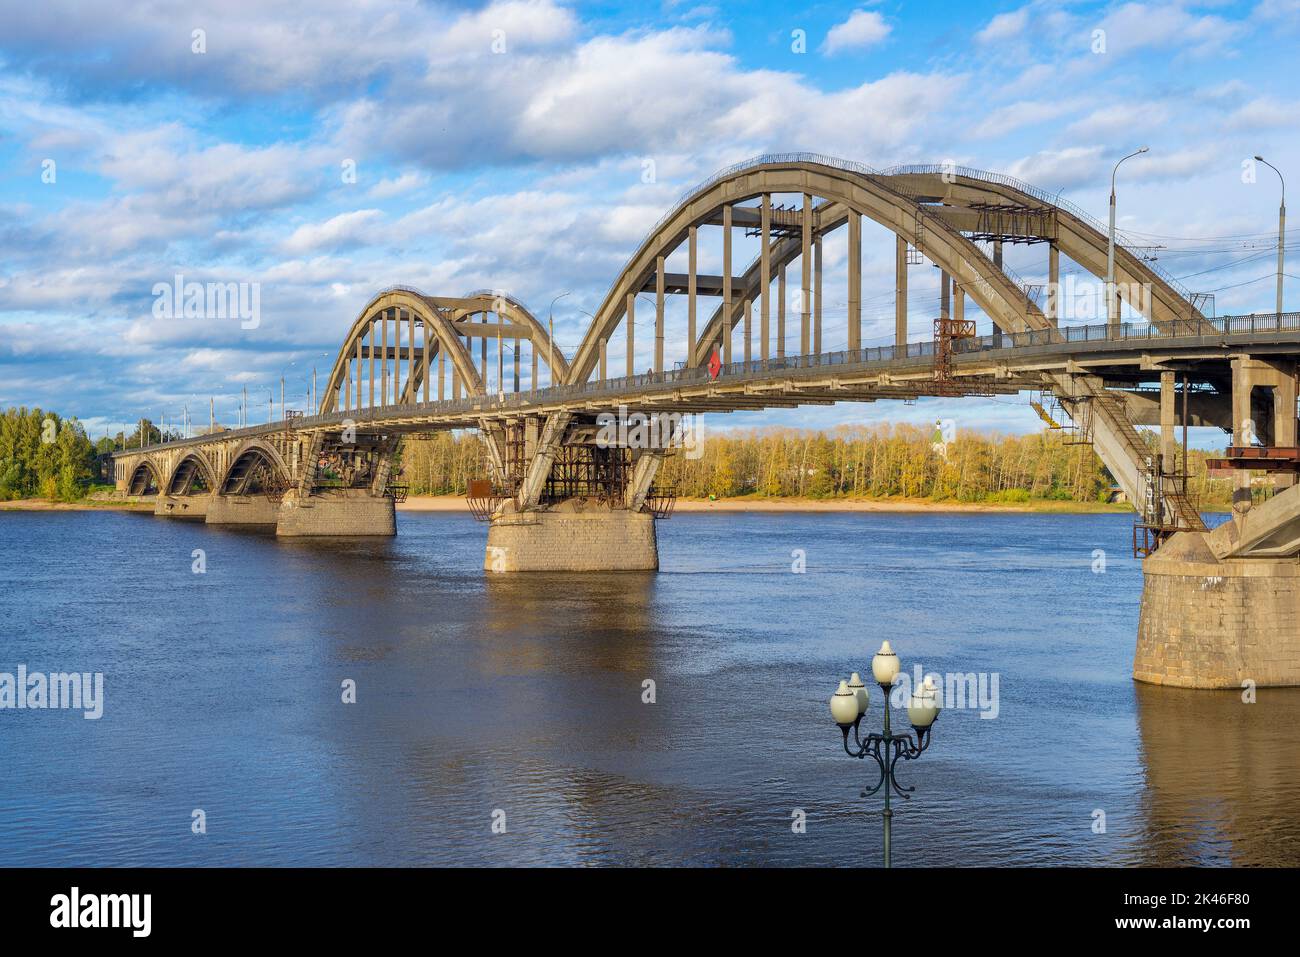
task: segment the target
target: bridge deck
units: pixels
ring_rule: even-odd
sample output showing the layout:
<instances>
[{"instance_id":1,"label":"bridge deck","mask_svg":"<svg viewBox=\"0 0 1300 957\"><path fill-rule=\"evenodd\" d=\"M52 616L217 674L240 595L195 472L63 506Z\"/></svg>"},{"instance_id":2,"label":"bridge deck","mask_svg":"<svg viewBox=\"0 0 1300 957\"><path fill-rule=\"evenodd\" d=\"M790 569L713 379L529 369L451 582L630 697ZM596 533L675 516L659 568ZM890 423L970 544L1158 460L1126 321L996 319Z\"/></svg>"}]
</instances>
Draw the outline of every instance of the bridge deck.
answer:
<instances>
[{"instance_id":1,"label":"bridge deck","mask_svg":"<svg viewBox=\"0 0 1300 957\"><path fill-rule=\"evenodd\" d=\"M906 399L935 394L933 341L921 341L902 347L889 346L725 364L716 379L702 366L510 393L377 407L295 418L289 428L295 432L329 431L351 422L362 431L412 432L476 427L484 423L558 411L598 411L625 405L644 411L721 412L782 406L885 399ZM953 342L953 385L958 394L1004 394L1043 387L1042 374L1066 371L1111 372L1128 367L1134 380L1151 378L1151 364L1169 360L1224 363L1236 352L1294 354L1300 351L1300 313L1257 315L1151 325L1134 323L1081 325L985 336ZM262 436L286 430L284 420L220 433L222 439ZM126 450L130 454L211 442L211 435Z\"/></svg>"}]
</instances>

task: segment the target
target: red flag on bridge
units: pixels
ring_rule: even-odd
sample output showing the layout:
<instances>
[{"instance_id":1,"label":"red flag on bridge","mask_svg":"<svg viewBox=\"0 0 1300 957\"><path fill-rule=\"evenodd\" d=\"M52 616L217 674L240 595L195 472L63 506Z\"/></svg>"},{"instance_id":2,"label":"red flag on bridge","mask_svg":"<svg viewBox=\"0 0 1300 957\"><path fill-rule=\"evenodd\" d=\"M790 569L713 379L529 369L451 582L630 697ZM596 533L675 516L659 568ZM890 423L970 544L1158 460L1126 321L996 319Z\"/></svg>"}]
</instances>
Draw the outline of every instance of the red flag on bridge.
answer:
<instances>
[{"instance_id":1,"label":"red flag on bridge","mask_svg":"<svg viewBox=\"0 0 1300 957\"><path fill-rule=\"evenodd\" d=\"M715 346L707 366L710 373L711 379L716 379L720 372L722 365L718 350Z\"/></svg>"}]
</instances>

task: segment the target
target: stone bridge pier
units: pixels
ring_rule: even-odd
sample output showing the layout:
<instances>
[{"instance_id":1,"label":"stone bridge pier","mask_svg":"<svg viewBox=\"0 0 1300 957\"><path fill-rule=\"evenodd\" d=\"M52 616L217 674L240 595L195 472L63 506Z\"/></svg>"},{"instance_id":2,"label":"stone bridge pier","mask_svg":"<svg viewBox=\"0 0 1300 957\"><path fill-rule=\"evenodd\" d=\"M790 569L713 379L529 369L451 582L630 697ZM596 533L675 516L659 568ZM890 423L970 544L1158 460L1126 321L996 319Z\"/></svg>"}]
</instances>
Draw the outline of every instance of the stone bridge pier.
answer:
<instances>
[{"instance_id":1,"label":"stone bridge pier","mask_svg":"<svg viewBox=\"0 0 1300 957\"><path fill-rule=\"evenodd\" d=\"M514 424L482 430L495 493L487 504L478 506L490 520L484 566L488 573L530 572L655 571L659 567L655 522L671 512L672 494L655 486L655 477L667 451L662 448L634 448L632 444L656 444L653 439L629 444L627 429L558 411L546 417L532 416ZM654 418L653 425L672 441L674 424ZM647 415L644 428L652 426Z\"/></svg>"},{"instance_id":2,"label":"stone bridge pier","mask_svg":"<svg viewBox=\"0 0 1300 957\"><path fill-rule=\"evenodd\" d=\"M1297 379L1295 363L1241 356L1232 361L1232 423L1233 442L1225 458L1213 464L1233 468L1233 516L1212 531L1179 531L1143 562L1144 582L1133 674L1139 681L1195 688L1240 688L1248 682L1258 686L1300 686L1300 487L1295 484L1297 461ZM1252 492L1262 481L1270 497L1255 505ZM1165 417L1167 427L1175 422L1171 410ZM1268 479L1260 476L1262 469L1274 473Z\"/></svg>"}]
</instances>

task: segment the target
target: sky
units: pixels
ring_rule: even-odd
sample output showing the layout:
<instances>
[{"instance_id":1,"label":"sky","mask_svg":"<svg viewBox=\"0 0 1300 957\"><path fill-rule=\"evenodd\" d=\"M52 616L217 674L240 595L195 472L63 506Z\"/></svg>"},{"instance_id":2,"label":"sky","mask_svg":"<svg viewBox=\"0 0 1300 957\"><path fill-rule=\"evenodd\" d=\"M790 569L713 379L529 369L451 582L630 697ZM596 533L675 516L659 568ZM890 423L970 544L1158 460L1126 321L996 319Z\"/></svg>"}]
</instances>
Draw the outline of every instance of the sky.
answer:
<instances>
[{"instance_id":1,"label":"sky","mask_svg":"<svg viewBox=\"0 0 1300 957\"><path fill-rule=\"evenodd\" d=\"M606 292L648 231L694 185L725 166L765 153L815 151L883 169L898 164L947 162L1015 175L1105 219L1112 164L1143 144L1151 148L1119 171L1119 227L1191 290L1214 293L1218 315L1273 309L1279 177L1251 156L1300 173L1300 83L1291 65L1300 35L1300 0L1247 3L734 3L513 1L485 3L239 0L90 5L78 0L0 1L0 407L37 406L82 419L93 438L143 417L205 420L210 399L228 424L246 388L255 424L284 376L292 407L303 407L312 368L324 376L358 312L380 288L402 283L439 296L501 288L545 318L553 300L557 343L571 356ZM1042 426L1022 397L850 404L715 417L714 427L805 426L953 419L960 427L1019 432ZM157 286L185 280L248 283L261 297L258 322L159 316ZM864 229L864 315L867 344L887 344L893 327L893 239L876 227ZM847 336L842 241L827 239L826 349ZM919 267L912 282L913 338L926 338L938 295L934 269ZM1006 263L1031 283L1046 278L1046 248L1009 249ZM653 307L638 310L638 368L651 365ZM684 341L684 304L672 303L668 338ZM719 271L717 249L704 246L700 271ZM1287 277L1287 301L1300 307L1300 279Z\"/></svg>"}]
</instances>

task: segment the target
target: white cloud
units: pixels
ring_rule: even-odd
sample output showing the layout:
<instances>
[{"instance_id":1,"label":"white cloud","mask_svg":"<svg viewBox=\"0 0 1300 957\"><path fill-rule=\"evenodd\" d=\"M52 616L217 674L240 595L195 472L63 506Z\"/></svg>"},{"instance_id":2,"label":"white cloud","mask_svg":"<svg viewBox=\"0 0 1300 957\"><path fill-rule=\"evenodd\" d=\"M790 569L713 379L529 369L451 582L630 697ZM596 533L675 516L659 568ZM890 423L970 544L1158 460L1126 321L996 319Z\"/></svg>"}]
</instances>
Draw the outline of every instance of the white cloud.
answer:
<instances>
[{"instance_id":1,"label":"white cloud","mask_svg":"<svg viewBox=\"0 0 1300 957\"><path fill-rule=\"evenodd\" d=\"M324 248L336 248L357 241L376 226L384 216L378 209L363 209L340 214L320 223L306 224L297 228L282 244L286 251L297 254Z\"/></svg>"},{"instance_id":2,"label":"white cloud","mask_svg":"<svg viewBox=\"0 0 1300 957\"><path fill-rule=\"evenodd\" d=\"M1027 6L1015 11L994 16L986 26L976 34L976 40L981 43L995 43L1018 37L1024 32L1027 26L1030 11Z\"/></svg>"},{"instance_id":3,"label":"white cloud","mask_svg":"<svg viewBox=\"0 0 1300 957\"><path fill-rule=\"evenodd\" d=\"M890 35L891 27L877 11L857 10L851 14L846 21L835 26L828 32L822 47L823 52L827 55L833 55L847 50L868 48L884 41Z\"/></svg>"}]
</instances>

